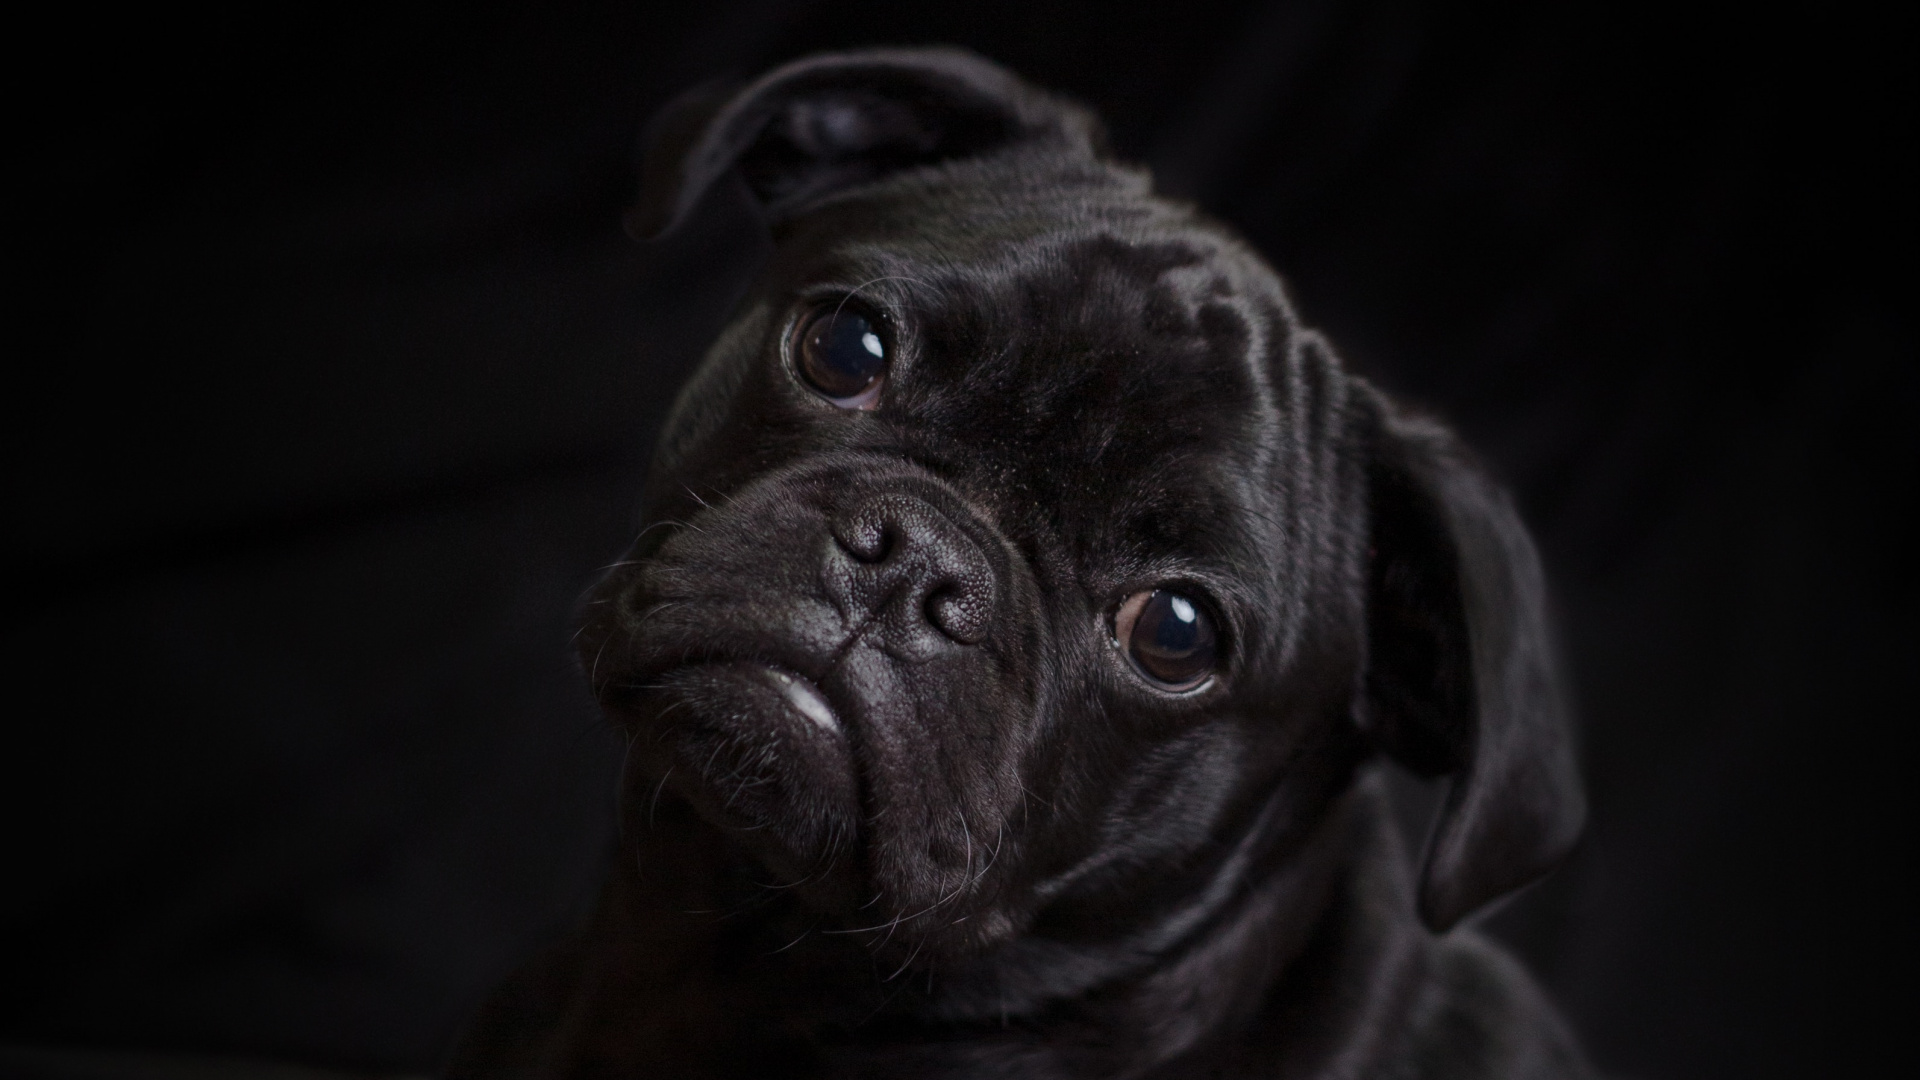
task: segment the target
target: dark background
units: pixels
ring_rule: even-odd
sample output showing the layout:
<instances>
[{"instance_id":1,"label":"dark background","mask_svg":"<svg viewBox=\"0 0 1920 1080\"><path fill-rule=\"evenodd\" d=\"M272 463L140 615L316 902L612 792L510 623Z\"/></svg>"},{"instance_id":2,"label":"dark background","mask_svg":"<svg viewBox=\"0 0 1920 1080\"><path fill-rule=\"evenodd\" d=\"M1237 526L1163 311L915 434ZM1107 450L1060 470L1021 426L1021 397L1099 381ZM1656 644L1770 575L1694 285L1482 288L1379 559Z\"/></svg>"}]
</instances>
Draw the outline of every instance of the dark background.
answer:
<instances>
[{"instance_id":1,"label":"dark background","mask_svg":"<svg viewBox=\"0 0 1920 1080\"><path fill-rule=\"evenodd\" d=\"M1250 236L1357 366L1453 420L1515 488L1549 561L1583 713L1594 818L1573 860L1489 920L1551 987L1603 1066L1648 1078L1843 1075L1911 1025L1912 722L1916 390L1912 331L1913 41L1883 10L1360 1L956 4L708 2L442 13L275 9L271 17L81 12L15 36L14 297L7 663L4 1041L253 1055L362 1068L430 1068L487 987L582 910L609 845L616 749L593 715L567 647L572 602L634 532L634 493L654 428L764 243L740 208L717 204L671 243L643 249L618 233L639 126L674 91L821 48L866 43L965 43L1103 111L1119 151Z\"/></svg>"}]
</instances>

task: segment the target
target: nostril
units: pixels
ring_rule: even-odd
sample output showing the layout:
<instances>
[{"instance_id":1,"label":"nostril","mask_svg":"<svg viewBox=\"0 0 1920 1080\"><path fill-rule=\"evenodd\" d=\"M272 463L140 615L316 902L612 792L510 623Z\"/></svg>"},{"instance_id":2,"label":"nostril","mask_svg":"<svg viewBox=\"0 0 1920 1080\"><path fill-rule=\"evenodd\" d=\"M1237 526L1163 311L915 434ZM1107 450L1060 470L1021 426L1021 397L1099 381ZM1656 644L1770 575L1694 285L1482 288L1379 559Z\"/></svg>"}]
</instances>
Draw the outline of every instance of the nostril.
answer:
<instances>
[{"instance_id":1,"label":"nostril","mask_svg":"<svg viewBox=\"0 0 1920 1080\"><path fill-rule=\"evenodd\" d=\"M878 563L886 560L895 544L895 529L886 522L869 520L837 528L834 532L836 539L844 550L859 562Z\"/></svg>"},{"instance_id":2,"label":"nostril","mask_svg":"<svg viewBox=\"0 0 1920 1080\"><path fill-rule=\"evenodd\" d=\"M927 622L960 644L976 644L986 636L991 616L988 590L978 587L970 588L961 583L948 583L934 589L926 597L923 612Z\"/></svg>"}]
</instances>

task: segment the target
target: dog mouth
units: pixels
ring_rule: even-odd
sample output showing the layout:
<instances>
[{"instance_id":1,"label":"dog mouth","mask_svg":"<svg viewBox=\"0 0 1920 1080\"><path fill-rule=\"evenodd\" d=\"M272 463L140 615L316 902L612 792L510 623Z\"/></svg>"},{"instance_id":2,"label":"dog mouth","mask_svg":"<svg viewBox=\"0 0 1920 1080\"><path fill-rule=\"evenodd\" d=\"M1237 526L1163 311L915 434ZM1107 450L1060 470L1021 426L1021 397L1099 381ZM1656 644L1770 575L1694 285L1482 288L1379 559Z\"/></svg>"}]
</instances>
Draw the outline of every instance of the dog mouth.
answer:
<instances>
[{"instance_id":1,"label":"dog mouth","mask_svg":"<svg viewBox=\"0 0 1920 1080\"><path fill-rule=\"evenodd\" d=\"M1001 677L984 648L954 649L928 658L896 656L888 639L820 604L760 605L748 613L650 597L637 623L646 633L612 638L616 662L602 667L601 706L629 732L631 805L651 823L663 793L703 818L830 927L876 929L877 950L893 939L908 949L964 950L1005 929L981 908L1012 861L997 865L1015 785L970 763L1007 734Z\"/></svg>"},{"instance_id":2,"label":"dog mouth","mask_svg":"<svg viewBox=\"0 0 1920 1080\"><path fill-rule=\"evenodd\" d=\"M844 730L838 715L817 686L804 677L776 666L762 665L761 676L772 682L775 688L799 715L823 732L836 737L844 736Z\"/></svg>"},{"instance_id":3,"label":"dog mouth","mask_svg":"<svg viewBox=\"0 0 1920 1080\"><path fill-rule=\"evenodd\" d=\"M632 790L652 789L645 802L650 816L662 792L670 791L760 859L778 880L791 884L813 881L823 890L822 876L859 835L859 763L845 708L837 706L812 678L760 656L694 656L647 678L644 685L601 704L637 737L629 745Z\"/></svg>"}]
</instances>

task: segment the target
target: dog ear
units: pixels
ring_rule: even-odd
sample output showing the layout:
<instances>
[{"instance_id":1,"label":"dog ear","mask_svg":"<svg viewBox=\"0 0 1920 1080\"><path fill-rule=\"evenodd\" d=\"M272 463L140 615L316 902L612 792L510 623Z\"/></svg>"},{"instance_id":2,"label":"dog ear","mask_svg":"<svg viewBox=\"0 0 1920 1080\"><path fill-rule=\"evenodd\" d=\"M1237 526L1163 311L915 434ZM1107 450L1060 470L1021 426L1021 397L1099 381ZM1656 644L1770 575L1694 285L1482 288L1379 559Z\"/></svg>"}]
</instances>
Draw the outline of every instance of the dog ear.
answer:
<instances>
[{"instance_id":1,"label":"dog ear","mask_svg":"<svg viewBox=\"0 0 1920 1080\"><path fill-rule=\"evenodd\" d=\"M1573 733L1549 630L1540 558L1507 495L1476 467L1450 433L1436 423L1399 415L1378 397L1380 407L1369 471L1372 534L1369 559L1368 652L1363 719L1378 747L1413 771L1429 777L1451 773L1453 781L1427 847L1419 891L1419 912L1430 929L1445 930L1478 907L1541 876L1570 850L1584 824L1585 800L1574 754Z\"/></svg>"},{"instance_id":2,"label":"dog ear","mask_svg":"<svg viewBox=\"0 0 1920 1080\"><path fill-rule=\"evenodd\" d=\"M1104 155L1102 129L1091 113L1032 88L1005 70L973 54L949 48L867 50L818 55L791 63L730 94L712 84L689 93L665 109L648 128L639 199L625 219L627 231L638 239L655 238L675 228L709 187L735 168L772 220L787 216L827 194L910 167L987 154L1017 144L1046 144L1090 158Z\"/></svg>"}]
</instances>

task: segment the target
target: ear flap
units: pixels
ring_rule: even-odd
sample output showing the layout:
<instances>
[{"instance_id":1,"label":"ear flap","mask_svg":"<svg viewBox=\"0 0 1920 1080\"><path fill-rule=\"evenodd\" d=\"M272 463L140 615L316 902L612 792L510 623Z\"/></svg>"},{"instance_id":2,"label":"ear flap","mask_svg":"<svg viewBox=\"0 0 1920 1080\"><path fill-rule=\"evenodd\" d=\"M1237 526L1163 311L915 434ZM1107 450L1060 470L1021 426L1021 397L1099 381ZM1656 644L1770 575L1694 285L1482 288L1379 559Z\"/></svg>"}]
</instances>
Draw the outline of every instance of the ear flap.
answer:
<instances>
[{"instance_id":1,"label":"ear flap","mask_svg":"<svg viewBox=\"0 0 1920 1080\"><path fill-rule=\"evenodd\" d=\"M1506 494L1477 469L1451 435L1436 423L1401 416L1377 396L1380 417L1369 474L1372 527L1368 606L1369 638L1365 722L1380 749L1421 775L1453 774L1453 782L1428 846L1419 892L1421 918L1434 930L1445 930L1481 905L1542 876L1571 849L1585 821L1585 799L1574 755L1573 734L1547 622L1543 576L1536 551Z\"/></svg>"},{"instance_id":2,"label":"ear flap","mask_svg":"<svg viewBox=\"0 0 1920 1080\"><path fill-rule=\"evenodd\" d=\"M784 66L730 95L714 85L697 89L670 105L649 128L639 201L626 217L627 232L639 239L652 239L674 228L712 185L735 166L772 219L788 216L824 195L910 167L991 153L1015 144L1047 144L1093 159L1104 152L1100 125L1089 112L1031 88L1005 70L973 54L954 48L866 50L813 56Z\"/></svg>"}]
</instances>

